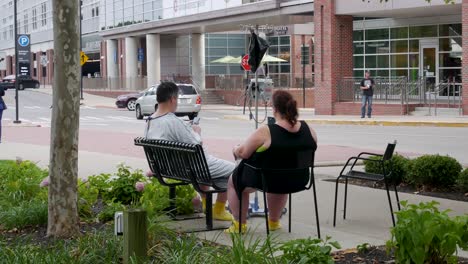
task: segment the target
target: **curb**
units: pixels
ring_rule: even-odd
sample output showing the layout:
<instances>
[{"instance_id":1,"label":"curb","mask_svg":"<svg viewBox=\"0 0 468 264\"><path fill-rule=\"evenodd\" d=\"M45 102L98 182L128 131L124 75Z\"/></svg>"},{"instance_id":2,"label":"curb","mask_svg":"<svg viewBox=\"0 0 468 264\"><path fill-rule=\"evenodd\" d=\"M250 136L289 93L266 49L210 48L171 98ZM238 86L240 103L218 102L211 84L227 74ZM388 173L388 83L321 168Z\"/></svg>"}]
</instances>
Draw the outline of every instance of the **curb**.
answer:
<instances>
[{"instance_id":1,"label":"curb","mask_svg":"<svg viewBox=\"0 0 468 264\"><path fill-rule=\"evenodd\" d=\"M307 123L314 124L344 125L353 125L376 126L411 126L416 127L420 126L431 127L468 127L468 122L458 122L436 121L386 121L380 120L373 121L347 120L331 120L309 119L304 119ZM249 117L240 115L225 115L224 119L230 120L234 120L249 121Z\"/></svg>"},{"instance_id":2,"label":"curb","mask_svg":"<svg viewBox=\"0 0 468 264\"><path fill-rule=\"evenodd\" d=\"M1 126L6 127L42 127L41 125L29 123L23 123L17 124L10 122L8 123L7 123Z\"/></svg>"}]
</instances>

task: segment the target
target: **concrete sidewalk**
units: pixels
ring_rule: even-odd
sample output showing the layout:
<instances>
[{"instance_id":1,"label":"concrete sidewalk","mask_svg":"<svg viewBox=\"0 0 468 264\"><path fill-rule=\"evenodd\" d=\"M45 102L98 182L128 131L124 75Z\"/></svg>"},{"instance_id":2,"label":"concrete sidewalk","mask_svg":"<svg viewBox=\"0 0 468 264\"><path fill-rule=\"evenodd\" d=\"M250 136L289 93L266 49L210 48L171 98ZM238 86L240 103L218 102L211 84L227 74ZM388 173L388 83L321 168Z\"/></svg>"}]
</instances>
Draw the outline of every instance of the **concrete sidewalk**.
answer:
<instances>
[{"instance_id":1,"label":"concrete sidewalk","mask_svg":"<svg viewBox=\"0 0 468 264\"><path fill-rule=\"evenodd\" d=\"M383 245L390 237L391 220L385 191L376 189L354 186L349 186L348 201L348 216L346 221L342 219L343 202L343 186L340 187L337 222L337 228L332 227L333 215L334 183L324 180L335 179L342 167L322 167L315 168L316 184L321 233L322 237L330 236L341 244L344 249L351 248L363 243L368 243L372 245ZM281 221L284 229L272 233L279 241L284 241L299 238L316 237L315 211L313 207L313 191L306 191L293 195L292 233L287 232L288 221L286 215ZM101 173L115 173L117 165L123 162L135 169L146 171L148 167L147 162L144 158L136 158L125 156L93 152L80 150L79 157L79 176L84 177ZM49 146L19 143L1 143L0 148L0 159L14 159L18 157L36 162L42 167L47 167L49 160ZM413 203L435 200L439 202L441 209L452 209L452 215L461 215L468 212L468 203L411 194L400 193L401 200L407 200ZM253 238L265 238L265 226L263 218L250 218L249 223ZM230 245L230 236L218 231L197 234L202 238L212 240L223 244ZM204 219L177 222L185 228L204 225ZM468 257L468 252L459 252L461 256Z\"/></svg>"}]
</instances>

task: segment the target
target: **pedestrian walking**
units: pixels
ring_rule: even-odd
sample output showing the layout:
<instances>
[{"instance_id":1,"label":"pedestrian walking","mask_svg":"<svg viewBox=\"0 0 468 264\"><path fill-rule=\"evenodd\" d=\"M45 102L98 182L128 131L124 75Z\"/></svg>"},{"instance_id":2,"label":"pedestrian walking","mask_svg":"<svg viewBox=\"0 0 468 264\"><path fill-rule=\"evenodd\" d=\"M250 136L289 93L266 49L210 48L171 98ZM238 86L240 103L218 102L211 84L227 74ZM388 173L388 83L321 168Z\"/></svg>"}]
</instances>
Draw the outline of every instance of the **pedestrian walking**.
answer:
<instances>
[{"instance_id":1,"label":"pedestrian walking","mask_svg":"<svg viewBox=\"0 0 468 264\"><path fill-rule=\"evenodd\" d=\"M3 97L5 94L4 88L2 87L0 87L0 142L1 144L2 128L2 119L3 111L7 109L6 105L3 99Z\"/></svg>"},{"instance_id":2,"label":"pedestrian walking","mask_svg":"<svg viewBox=\"0 0 468 264\"><path fill-rule=\"evenodd\" d=\"M362 91L362 99L361 114L361 118L365 118L366 114L366 103L367 105L367 114L368 118L371 118L372 112L373 91L374 86L375 82L373 78L371 78L371 75L369 71L366 71L365 76L365 77L361 82L360 87Z\"/></svg>"}]
</instances>

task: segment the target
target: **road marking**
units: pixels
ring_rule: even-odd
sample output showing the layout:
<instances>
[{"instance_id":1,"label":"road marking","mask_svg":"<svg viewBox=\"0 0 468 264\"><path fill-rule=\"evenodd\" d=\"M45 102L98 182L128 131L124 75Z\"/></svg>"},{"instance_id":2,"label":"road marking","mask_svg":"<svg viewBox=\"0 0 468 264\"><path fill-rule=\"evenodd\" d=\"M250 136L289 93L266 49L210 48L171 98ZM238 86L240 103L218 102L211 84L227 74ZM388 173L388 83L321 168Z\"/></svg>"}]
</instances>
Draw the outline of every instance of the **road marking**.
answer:
<instances>
[{"instance_id":1,"label":"road marking","mask_svg":"<svg viewBox=\"0 0 468 264\"><path fill-rule=\"evenodd\" d=\"M41 109L41 107L37 106L26 106L23 108L28 109Z\"/></svg>"},{"instance_id":2,"label":"road marking","mask_svg":"<svg viewBox=\"0 0 468 264\"><path fill-rule=\"evenodd\" d=\"M85 116L82 118L86 118L87 119L100 121L104 119L90 116Z\"/></svg>"},{"instance_id":3,"label":"road marking","mask_svg":"<svg viewBox=\"0 0 468 264\"><path fill-rule=\"evenodd\" d=\"M5 121L11 121L13 119L7 118L2 119Z\"/></svg>"},{"instance_id":4,"label":"road marking","mask_svg":"<svg viewBox=\"0 0 468 264\"><path fill-rule=\"evenodd\" d=\"M220 118L216 117L202 117L199 119L206 120L220 120Z\"/></svg>"},{"instance_id":5,"label":"road marking","mask_svg":"<svg viewBox=\"0 0 468 264\"><path fill-rule=\"evenodd\" d=\"M96 108L88 106L82 106L84 105L80 106L80 108L84 109L88 109L95 110Z\"/></svg>"},{"instance_id":6,"label":"road marking","mask_svg":"<svg viewBox=\"0 0 468 264\"><path fill-rule=\"evenodd\" d=\"M134 118L133 118L125 116L106 116L106 118L120 121L138 121Z\"/></svg>"},{"instance_id":7,"label":"road marking","mask_svg":"<svg viewBox=\"0 0 468 264\"><path fill-rule=\"evenodd\" d=\"M46 122L51 122L51 119L49 118L44 118L42 117L38 119L45 121Z\"/></svg>"}]
</instances>

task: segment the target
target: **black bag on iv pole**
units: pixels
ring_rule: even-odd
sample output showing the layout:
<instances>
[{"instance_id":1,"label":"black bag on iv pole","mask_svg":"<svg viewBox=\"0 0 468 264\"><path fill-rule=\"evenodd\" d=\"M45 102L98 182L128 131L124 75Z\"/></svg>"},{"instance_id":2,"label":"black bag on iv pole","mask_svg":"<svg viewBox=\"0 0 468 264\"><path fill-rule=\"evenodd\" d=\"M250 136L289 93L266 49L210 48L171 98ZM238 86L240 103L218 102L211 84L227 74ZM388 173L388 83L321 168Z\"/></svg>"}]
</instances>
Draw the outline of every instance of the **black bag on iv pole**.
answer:
<instances>
[{"instance_id":1,"label":"black bag on iv pole","mask_svg":"<svg viewBox=\"0 0 468 264\"><path fill-rule=\"evenodd\" d=\"M262 59L269 47L269 43L264 39L260 37L254 32L252 32L251 35L251 39L249 47L249 58L248 62L251 67L251 73L255 73L261 64Z\"/></svg>"}]
</instances>

